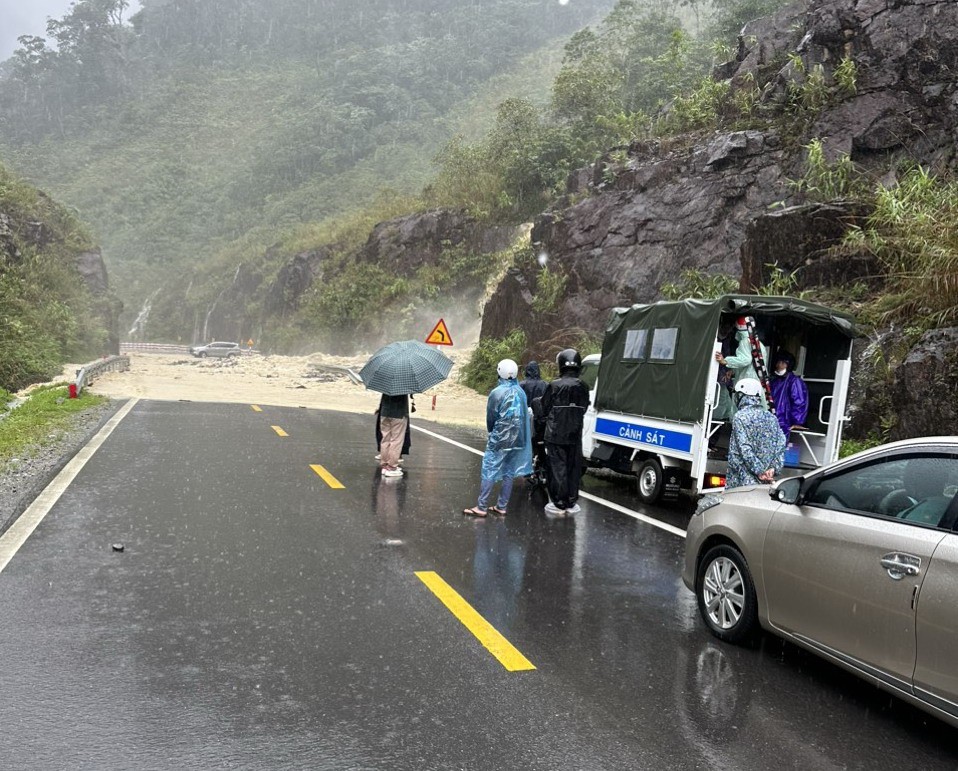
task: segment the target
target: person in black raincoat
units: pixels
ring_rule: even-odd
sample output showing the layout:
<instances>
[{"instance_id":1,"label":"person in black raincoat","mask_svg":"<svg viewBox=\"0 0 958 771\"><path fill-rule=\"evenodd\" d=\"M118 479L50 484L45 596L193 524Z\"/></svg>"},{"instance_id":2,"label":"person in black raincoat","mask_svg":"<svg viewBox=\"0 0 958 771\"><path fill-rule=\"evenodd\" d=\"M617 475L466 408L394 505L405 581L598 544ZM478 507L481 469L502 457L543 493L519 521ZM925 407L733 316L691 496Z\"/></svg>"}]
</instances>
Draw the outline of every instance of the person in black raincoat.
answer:
<instances>
[{"instance_id":1,"label":"person in black raincoat","mask_svg":"<svg viewBox=\"0 0 958 771\"><path fill-rule=\"evenodd\" d=\"M532 418L533 438L533 475L529 476L530 481L534 481L533 477L544 473L545 454L544 449L545 421L542 416L541 399L548 384L541 377L540 367L536 361L529 361L524 370L525 379L519 384L526 396ZM535 399L540 399L537 403Z\"/></svg>"},{"instance_id":2,"label":"person in black raincoat","mask_svg":"<svg viewBox=\"0 0 958 771\"><path fill-rule=\"evenodd\" d=\"M546 421L545 446L548 459L548 490L550 501L545 508L546 512L555 516L565 516L578 512L580 508L577 503L583 462L581 440L585 413L590 403L588 388L578 377L581 366L581 356L573 349L566 349L559 353L556 359L560 377L549 383L542 398L542 406Z\"/></svg>"}]
</instances>

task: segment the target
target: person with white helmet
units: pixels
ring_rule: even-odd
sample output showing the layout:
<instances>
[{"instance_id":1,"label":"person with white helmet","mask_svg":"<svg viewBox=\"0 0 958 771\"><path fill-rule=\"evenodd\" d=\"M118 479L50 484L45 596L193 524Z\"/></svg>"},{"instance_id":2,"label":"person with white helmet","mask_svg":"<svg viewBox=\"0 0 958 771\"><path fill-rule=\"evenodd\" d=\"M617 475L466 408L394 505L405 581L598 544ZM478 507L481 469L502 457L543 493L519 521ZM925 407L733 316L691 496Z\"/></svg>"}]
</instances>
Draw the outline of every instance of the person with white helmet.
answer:
<instances>
[{"instance_id":1,"label":"person with white helmet","mask_svg":"<svg viewBox=\"0 0 958 771\"><path fill-rule=\"evenodd\" d=\"M785 437L774 414L768 410L763 401L763 387L757 379L745 378L736 382L733 391L733 396L737 402L737 410L732 420L732 431L729 447L726 489L773 482L776 473L784 466Z\"/></svg>"},{"instance_id":2,"label":"person with white helmet","mask_svg":"<svg viewBox=\"0 0 958 771\"><path fill-rule=\"evenodd\" d=\"M498 383L488 396L486 418L489 435L482 463L480 491L477 505L463 510L465 516L486 517L489 511L505 517L515 477L529 475L532 470L532 449L527 398L517 380L519 366L512 359L504 359L497 365ZM495 484L502 482L496 505L488 506Z\"/></svg>"}]
</instances>

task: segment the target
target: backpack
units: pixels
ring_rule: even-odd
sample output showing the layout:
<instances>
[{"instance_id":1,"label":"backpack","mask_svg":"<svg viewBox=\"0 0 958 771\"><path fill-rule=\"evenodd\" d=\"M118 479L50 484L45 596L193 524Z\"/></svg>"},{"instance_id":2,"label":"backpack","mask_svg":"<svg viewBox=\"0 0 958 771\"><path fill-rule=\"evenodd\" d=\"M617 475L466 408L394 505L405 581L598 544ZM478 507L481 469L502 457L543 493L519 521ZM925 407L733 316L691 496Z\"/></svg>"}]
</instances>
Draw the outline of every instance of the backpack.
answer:
<instances>
[{"instance_id":1,"label":"backpack","mask_svg":"<svg viewBox=\"0 0 958 771\"><path fill-rule=\"evenodd\" d=\"M542 396L537 396L532 401L531 406L533 417L533 429L536 441L541 441L546 429L546 418L542 403Z\"/></svg>"}]
</instances>

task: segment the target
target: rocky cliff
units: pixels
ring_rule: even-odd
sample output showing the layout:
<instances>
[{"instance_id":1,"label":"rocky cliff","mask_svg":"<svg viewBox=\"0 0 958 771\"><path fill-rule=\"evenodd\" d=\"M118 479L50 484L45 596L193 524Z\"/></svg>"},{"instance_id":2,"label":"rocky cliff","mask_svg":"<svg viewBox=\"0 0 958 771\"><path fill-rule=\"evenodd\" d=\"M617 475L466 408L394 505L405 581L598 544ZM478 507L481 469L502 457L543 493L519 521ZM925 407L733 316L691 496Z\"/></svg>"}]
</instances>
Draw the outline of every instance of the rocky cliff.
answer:
<instances>
[{"instance_id":1,"label":"rocky cliff","mask_svg":"<svg viewBox=\"0 0 958 771\"><path fill-rule=\"evenodd\" d=\"M881 283L875 260L866 255L836 261L827 257L827 248L839 241L849 225L860 224L868 212L864 206L840 201L824 204L807 203L791 181L803 176L806 144L818 138L829 161L846 154L871 179L892 185L901 166L921 164L937 173L954 171L958 162L958 4L952 0L810 0L789 5L774 16L745 26L735 60L715 69L715 78L728 79L733 90L756 84L765 125L697 137L633 143L570 177L566 202L536 220L531 236L550 272L565 275L565 295L552 313L539 318L531 311L543 269L533 265L509 272L485 308L481 335L498 338L515 328L525 329L533 340L556 340L565 331L601 333L612 307L661 299L662 282L678 280L687 268L741 276L741 290L748 291L766 282L770 262L795 275L803 287L839 285L853 277ZM900 373L885 372L881 399L911 405L892 428L861 402L851 435L903 436L932 427L916 416L925 397L931 399L951 359L940 352L949 345L936 337L910 352ZM837 67L846 59L855 63L855 81L843 91L833 88L821 107L796 114L795 97L816 72L827 86L835 84ZM958 433L958 419L944 407L933 412L936 429ZM876 398L863 387L858 398Z\"/></svg>"},{"instance_id":2,"label":"rocky cliff","mask_svg":"<svg viewBox=\"0 0 958 771\"><path fill-rule=\"evenodd\" d=\"M735 89L750 81L761 87L761 109L769 116L766 127L703 136L676 150L676 140L635 143L624 150L625 161L604 160L570 179L570 197L585 199L541 215L536 222L531 237L548 259L549 269L566 275L566 296L550 319L541 320L533 337L546 338L562 328L577 327L600 332L612 306L659 300L661 283L677 279L688 268L741 275L743 250L746 256L746 285L756 282L755 261L769 262L763 250L748 240L756 232L767 242L794 243L789 232L802 231L805 252L791 260L797 265L840 236L845 226L863 213L853 210L846 221L835 208L825 217L820 209L769 214L769 206L802 203L788 182L802 175L805 143L818 138L832 160L844 153L875 177L890 183L901 161L923 164L937 171L954 168L958 127L958 3L939 0L814 0L790 5L774 16L744 27L736 60L716 69L716 76L727 78ZM528 328L539 272L532 267L509 274L485 309L482 334L497 338L512 328ZM854 61L857 71L854 92L828 102L817 115L788 116L788 98L820 64L827 83L833 81L836 67L845 57ZM815 270L815 280L828 281L828 271ZM754 222L767 215L772 218L758 227Z\"/></svg>"},{"instance_id":3,"label":"rocky cliff","mask_svg":"<svg viewBox=\"0 0 958 771\"><path fill-rule=\"evenodd\" d=\"M10 206L10 211L4 211L0 201L0 273L15 266L21 269L25 280L30 281L30 261L25 259L25 252L31 255L44 255L47 260L63 262L67 270L75 272L89 293L92 302L90 308L95 317L94 322L106 331L106 341L102 349L88 352L90 356L119 352L119 337L118 320L123 304L111 293L106 266L99 248L76 249L69 243L78 239L71 229L73 225L65 211L43 193L36 191L32 206L24 206L21 202Z\"/></svg>"},{"instance_id":4,"label":"rocky cliff","mask_svg":"<svg viewBox=\"0 0 958 771\"><path fill-rule=\"evenodd\" d=\"M461 210L435 209L392 219L377 224L361 246L353 248L340 244L330 244L288 257L271 250L259 263L241 265L219 279L219 291L208 304L196 306L193 311L193 340L261 338L264 332L296 316L307 294L323 284L343 281L355 266L371 265L386 269L391 277L414 280L420 271L440 268L449 249L461 249L477 255L491 255L512 245L518 237L519 228L484 224ZM459 329L474 325L479 315L479 302L486 289L482 281L466 281L456 293L456 298L446 297L440 305L447 322ZM357 323L346 338L321 341L326 348L352 351L357 347L373 347L399 333L396 323L383 329L377 318L376 330L370 330ZM420 317L407 322L426 334L435 320L436 308L423 307L413 311ZM270 266L276 264L275 277L269 278Z\"/></svg>"}]
</instances>

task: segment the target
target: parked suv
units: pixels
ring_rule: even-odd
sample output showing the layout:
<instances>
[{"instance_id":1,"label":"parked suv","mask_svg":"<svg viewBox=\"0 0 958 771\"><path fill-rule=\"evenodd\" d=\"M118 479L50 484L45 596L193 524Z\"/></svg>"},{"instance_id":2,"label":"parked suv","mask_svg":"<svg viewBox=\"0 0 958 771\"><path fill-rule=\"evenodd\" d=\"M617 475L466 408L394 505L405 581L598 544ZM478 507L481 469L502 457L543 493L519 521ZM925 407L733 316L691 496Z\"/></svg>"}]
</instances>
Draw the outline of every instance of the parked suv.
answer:
<instances>
[{"instance_id":1,"label":"parked suv","mask_svg":"<svg viewBox=\"0 0 958 771\"><path fill-rule=\"evenodd\" d=\"M189 349L191 354L200 358L211 357L221 357L225 358L238 357L242 352L238 343L232 342L212 342L205 345L193 346Z\"/></svg>"}]
</instances>

